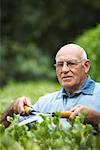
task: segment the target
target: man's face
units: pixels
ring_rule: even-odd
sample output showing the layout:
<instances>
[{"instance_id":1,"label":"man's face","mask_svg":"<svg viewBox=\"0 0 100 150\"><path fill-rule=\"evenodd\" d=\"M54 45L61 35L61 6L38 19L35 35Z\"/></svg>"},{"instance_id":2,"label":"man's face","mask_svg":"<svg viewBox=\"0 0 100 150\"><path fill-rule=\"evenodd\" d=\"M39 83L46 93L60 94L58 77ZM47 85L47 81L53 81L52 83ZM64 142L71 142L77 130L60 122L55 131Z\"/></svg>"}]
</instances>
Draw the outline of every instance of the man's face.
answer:
<instances>
[{"instance_id":1,"label":"man's face","mask_svg":"<svg viewBox=\"0 0 100 150\"><path fill-rule=\"evenodd\" d=\"M89 70L89 63L88 65L86 61L85 61L80 58L80 54L77 52L73 52L73 53L70 51L66 52L68 51L63 51L59 53L58 52L56 59L56 72L59 82L65 89L66 90L70 93L71 91L73 92L80 89L84 82L85 82L88 70Z\"/></svg>"}]
</instances>

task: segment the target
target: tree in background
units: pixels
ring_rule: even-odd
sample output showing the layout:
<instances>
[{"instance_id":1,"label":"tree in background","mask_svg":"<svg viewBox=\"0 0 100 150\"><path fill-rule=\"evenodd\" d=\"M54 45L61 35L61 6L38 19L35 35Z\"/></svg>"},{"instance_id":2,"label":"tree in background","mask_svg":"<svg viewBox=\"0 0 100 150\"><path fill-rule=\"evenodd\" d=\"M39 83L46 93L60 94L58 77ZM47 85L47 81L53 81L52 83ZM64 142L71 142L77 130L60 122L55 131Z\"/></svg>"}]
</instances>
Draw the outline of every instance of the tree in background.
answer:
<instances>
[{"instance_id":1,"label":"tree in background","mask_svg":"<svg viewBox=\"0 0 100 150\"><path fill-rule=\"evenodd\" d=\"M67 42L73 41L73 39L84 32L84 29L88 29L96 25L100 20L99 20L100 2L99 0L68 0L49 0L51 1L45 0L40 0L36 1L28 0L19 0L15 1L9 0L10 1L6 0L5 1L1 0L2 7L1 16L1 28L2 26L1 35L3 39L5 39L14 40L22 43L22 44L30 42L35 43L36 43L41 50L53 57L58 48L65 44Z\"/></svg>"},{"instance_id":2,"label":"tree in background","mask_svg":"<svg viewBox=\"0 0 100 150\"><path fill-rule=\"evenodd\" d=\"M85 33L78 38L77 37L76 43L83 47L87 52L91 61L91 68L90 73L93 79L94 79L100 82L100 70L99 72L100 64L100 26L99 24L96 28L90 29L90 30L85 32Z\"/></svg>"}]
</instances>

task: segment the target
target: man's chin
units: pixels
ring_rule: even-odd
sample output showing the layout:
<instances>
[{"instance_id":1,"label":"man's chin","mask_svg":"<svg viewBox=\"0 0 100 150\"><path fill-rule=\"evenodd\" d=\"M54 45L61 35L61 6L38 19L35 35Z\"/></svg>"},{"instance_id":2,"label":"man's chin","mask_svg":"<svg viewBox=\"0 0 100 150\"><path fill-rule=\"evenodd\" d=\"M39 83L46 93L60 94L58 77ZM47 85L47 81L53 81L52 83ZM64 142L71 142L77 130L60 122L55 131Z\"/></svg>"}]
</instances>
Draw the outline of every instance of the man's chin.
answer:
<instances>
[{"instance_id":1,"label":"man's chin","mask_svg":"<svg viewBox=\"0 0 100 150\"><path fill-rule=\"evenodd\" d=\"M65 88L69 88L73 87L73 84L70 82L62 82L62 86Z\"/></svg>"}]
</instances>

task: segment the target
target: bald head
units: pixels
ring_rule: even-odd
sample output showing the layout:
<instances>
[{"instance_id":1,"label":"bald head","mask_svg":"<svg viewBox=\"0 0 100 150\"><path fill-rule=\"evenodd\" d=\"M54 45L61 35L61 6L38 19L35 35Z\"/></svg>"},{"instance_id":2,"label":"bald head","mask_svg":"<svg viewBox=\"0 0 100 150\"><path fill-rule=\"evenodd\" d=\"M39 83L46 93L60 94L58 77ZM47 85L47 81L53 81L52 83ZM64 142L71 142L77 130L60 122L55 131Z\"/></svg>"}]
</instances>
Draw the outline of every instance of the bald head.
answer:
<instances>
[{"instance_id":1,"label":"bald head","mask_svg":"<svg viewBox=\"0 0 100 150\"><path fill-rule=\"evenodd\" d=\"M58 58L60 54L61 56L62 52L64 54L65 52L66 56L68 54L69 55L76 56L77 55L78 56L80 60L86 60L87 59L87 55L84 49L78 45L74 44L68 44L64 46L57 52L55 59L57 59L57 56Z\"/></svg>"}]
</instances>

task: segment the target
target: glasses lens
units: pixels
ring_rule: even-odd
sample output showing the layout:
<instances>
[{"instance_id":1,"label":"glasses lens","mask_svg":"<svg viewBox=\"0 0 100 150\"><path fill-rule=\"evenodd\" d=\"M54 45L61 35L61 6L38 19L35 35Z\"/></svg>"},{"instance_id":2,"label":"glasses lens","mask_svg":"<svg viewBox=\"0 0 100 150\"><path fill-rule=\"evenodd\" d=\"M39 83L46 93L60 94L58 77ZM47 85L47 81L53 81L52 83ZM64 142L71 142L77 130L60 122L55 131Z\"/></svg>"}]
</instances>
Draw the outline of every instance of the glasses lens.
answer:
<instances>
[{"instance_id":1,"label":"glasses lens","mask_svg":"<svg viewBox=\"0 0 100 150\"><path fill-rule=\"evenodd\" d=\"M67 66L70 68L72 68L76 66L80 63L81 63L81 61L79 62L75 60L68 60L70 61L65 61ZM62 68L64 64L64 62L57 62L57 63L53 65L57 68Z\"/></svg>"}]
</instances>

